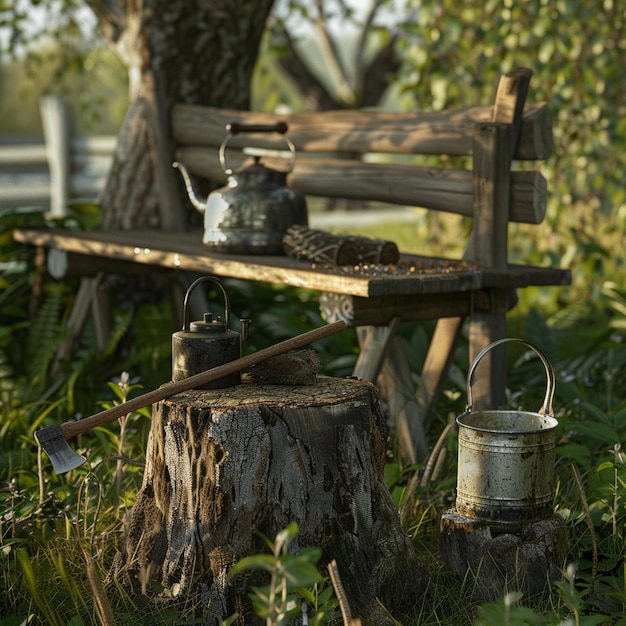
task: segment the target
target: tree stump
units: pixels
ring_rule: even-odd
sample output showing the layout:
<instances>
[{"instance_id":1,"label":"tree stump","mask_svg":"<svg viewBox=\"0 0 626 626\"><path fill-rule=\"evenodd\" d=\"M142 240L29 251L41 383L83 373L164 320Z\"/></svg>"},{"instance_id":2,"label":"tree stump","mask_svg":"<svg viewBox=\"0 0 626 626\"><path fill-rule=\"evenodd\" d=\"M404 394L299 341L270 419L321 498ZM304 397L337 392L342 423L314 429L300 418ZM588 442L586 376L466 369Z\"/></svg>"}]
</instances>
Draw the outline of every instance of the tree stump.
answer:
<instances>
[{"instance_id":1,"label":"tree stump","mask_svg":"<svg viewBox=\"0 0 626 626\"><path fill-rule=\"evenodd\" d=\"M318 377L313 385L290 386L250 382L219 390L189 391L159 402L154 408L143 483L129 518L125 545L113 568L116 577L134 593L149 594L155 582L162 588L161 595L200 594L208 606L207 623L214 624L238 610L241 623L256 624L247 595L252 584L249 576L229 577L230 567L243 556L268 552L258 533L272 538L292 521L299 523L300 533L290 549L295 551L304 546L318 546L323 550L322 566L335 559L352 613L368 625L388 622L380 603L395 616L409 612L419 601L426 586L426 573L403 529L383 477L386 449L386 427L375 386L366 381Z\"/></svg>"},{"instance_id":2,"label":"tree stump","mask_svg":"<svg viewBox=\"0 0 626 626\"><path fill-rule=\"evenodd\" d=\"M475 596L482 600L496 600L502 598L507 592L520 591L527 597L540 595L548 589L551 582L561 579L569 544L567 528L562 518L557 515L524 525L519 533L503 532L494 532L487 522L462 516L453 508L443 513L440 523L440 544L442 558L454 571L458 578L462 580L469 574L475 581Z\"/></svg>"}]
</instances>

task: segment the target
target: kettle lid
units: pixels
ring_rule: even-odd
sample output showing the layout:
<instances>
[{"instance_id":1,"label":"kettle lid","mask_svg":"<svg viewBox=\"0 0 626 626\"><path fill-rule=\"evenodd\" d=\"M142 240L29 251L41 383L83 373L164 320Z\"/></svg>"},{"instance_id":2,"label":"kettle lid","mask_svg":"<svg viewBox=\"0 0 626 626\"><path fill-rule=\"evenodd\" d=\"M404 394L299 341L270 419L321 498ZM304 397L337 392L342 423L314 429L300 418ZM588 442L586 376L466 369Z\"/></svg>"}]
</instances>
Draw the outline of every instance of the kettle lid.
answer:
<instances>
[{"instance_id":1,"label":"kettle lid","mask_svg":"<svg viewBox=\"0 0 626 626\"><path fill-rule=\"evenodd\" d=\"M227 325L219 316L214 320L211 311L203 314L203 320L193 321L189 324L189 331L199 333L212 333L225 332L227 329Z\"/></svg>"},{"instance_id":2,"label":"kettle lid","mask_svg":"<svg viewBox=\"0 0 626 626\"><path fill-rule=\"evenodd\" d=\"M240 184L251 185L285 185L288 171L275 170L266 166L259 161L260 156L254 156L254 162L246 167L245 165L229 175L229 181L232 186Z\"/></svg>"}]
</instances>

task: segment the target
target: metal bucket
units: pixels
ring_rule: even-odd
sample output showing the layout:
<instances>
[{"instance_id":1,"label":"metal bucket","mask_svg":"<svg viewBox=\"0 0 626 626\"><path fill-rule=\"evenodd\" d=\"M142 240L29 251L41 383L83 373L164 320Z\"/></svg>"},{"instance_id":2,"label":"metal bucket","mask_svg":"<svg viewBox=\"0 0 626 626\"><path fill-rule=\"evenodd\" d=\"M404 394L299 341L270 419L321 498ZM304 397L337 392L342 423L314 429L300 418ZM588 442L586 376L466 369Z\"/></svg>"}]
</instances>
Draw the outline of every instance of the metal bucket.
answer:
<instances>
[{"instance_id":1,"label":"metal bucket","mask_svg":"<svg viewBox=\"0 0 626 626\"><path fill-rule=\"evenodd\" d=\"M549 517L553 513L555 447L555 429L558 424L553 416L552 405L555 379L553 369L545 355L534 346L520 339L506 338L489 345L479 353L470 367L467 380L467 410L456 419L458 427L458 462L456 512L465 517L486 521L492 529L515 532L524 524ZM547 389L543 404L537 413L511 410L491 410L472 412L472 382L475 368L486 353L495 347L506 342L517 342L531 348L543 362L547 376Z\"/></svg>"}]
</instances>

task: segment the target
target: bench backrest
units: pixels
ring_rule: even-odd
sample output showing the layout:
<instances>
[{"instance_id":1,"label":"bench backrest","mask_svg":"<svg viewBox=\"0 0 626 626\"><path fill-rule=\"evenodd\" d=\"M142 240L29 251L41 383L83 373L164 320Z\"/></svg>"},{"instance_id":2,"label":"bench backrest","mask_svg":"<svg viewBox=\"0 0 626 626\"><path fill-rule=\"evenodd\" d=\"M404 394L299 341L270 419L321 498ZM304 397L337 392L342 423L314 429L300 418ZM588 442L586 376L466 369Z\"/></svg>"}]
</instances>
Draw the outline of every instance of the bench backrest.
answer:
<instances>
[{"instance_id":1,"label":"bench backrest","mask_svg":"<svg viewBox=\"0 0 626 626\"><path fill-rule=\"evenodd\" d=\"M270 124L285 121L289 127L288 136L297 149L297 158L287 183L295 190L307 195L383 202L449 212L471 217L481 222L474 226L474 244L466 256L480 265L497 269L506 267L506 226L509 221L536 224L544 220L547 198L547 182L539 171L510 171L513 159L523 161L545 160L552 152L552 129L549 109L546 103L525 103L531 71L520 69L502 76L492 105L453 111L396 113L365 111L336 111L286 115L228 110L201 106L177 104L172 113L172 135L177 148L176 157L194 174L223 184L227 178L218 158L219 147L224 139L227 123ZM284 140L275 133L234 136L228 145L228 163L234 170L246 160L240 148L252 145L262 149L285 150ZM472 157L473 168L435 167L406 162L406 156L421 157L424 164L430 156ZM392 162L403 155L405 162Z\"/></svg>"}]
</instances>

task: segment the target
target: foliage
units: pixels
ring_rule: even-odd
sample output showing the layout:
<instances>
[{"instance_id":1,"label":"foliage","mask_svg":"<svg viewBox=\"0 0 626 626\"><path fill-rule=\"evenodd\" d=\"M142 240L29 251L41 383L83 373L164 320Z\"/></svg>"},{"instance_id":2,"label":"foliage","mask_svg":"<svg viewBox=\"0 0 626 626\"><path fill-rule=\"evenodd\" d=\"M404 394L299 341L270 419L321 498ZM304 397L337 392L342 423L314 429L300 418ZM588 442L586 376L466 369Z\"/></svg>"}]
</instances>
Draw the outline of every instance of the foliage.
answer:
<instances>
[{"instance_id":1,"label":"foliage","mask_svg":"<svg viewBox=\"0 0 626 626\"><path fill-rule=\"evenodd\" d=\"M266 53L274 60L273 67L284 74L281 83L292 82L300 95L299 106L308 110L323 110L379 106L400 64L395 45L399 30L398 21L393 15L394 3L388 1L372 0L365 2L326 0L312 2L293 0L275 0L267 34L268 43ZM271 104L272 108L281 103L275 100Z\"/></svg>"},{"instance_id":2,"label":"foliage","mask_svg":"<svg viewBox=\"0 0 626 626\"><path fill-rule=\"evenodd\" d=\"M474 621L474 626L523 626L540 625L542 620L535 612L528 608L517 604L523 595L519 592L512 592L505 595L501 602L488 603L478 608L477 617Z\"/></svg>"},{"instance_id":3,"label":"foliage","mask_svg":"<svg viewBox=\"0 0 626 626\"><path fill-rule=\"evenodd\" d=\"M289 620L303 614L307 615L309 624L326 624L333 615L337 603L332 598L332 588L318 570L317 564L321 556L321 549L314 547L301 548L296 554L288 553L289 545L297 537L299 530L297 522L293 522L277 534L274 542L263 536L271 554L260 554L244 557L230 569L230 575L235 576L245 570L260 570L269 574L270 580L265 587L254 587L250 595L256 615L266 619L267 626L280 626L288 624ZM317 587L326 582L327 587L323 589Z\"/></svg>"},{"instance_id":4,"label":"foliage","mask_svg":"<svg viewBox=\"0 0 626 626\"><path fill-rule=\"evenodd\" d=\"M65 0L59 3L52 0L40 0L33 2L15 1L17 2L0 4L0 26L5 30L4 46L10 55L18 55L37 48L47 41L56 40L68 55L68 59L74 59L78 47L88 45L94 33L95 22L92 14L85 10L84 4L78 0Z\"/></svg>"},{"instance_id":5,"label":"foliage","mask_svg":"<svg viewBox=\"0 0 626 626\"><path fill-rule=\"evenodd\" d=\"M127 89L128 78L125 70L96 33L94 16L82 2L69 1L63 2L44 0L33 4L19 1L0 8L0 44L0 58L4 61L0 67L0 106L5 114L0 122L0 135L41 136L42 132L38 104L42 95L63 95L69 99L75 114L76 131L80 133L117 133L128 104ZM6 59L2 56L3 46L8 54Z\"/></svg>"},{"instance_id":6,"label":"foliage","mask_svg":"<svg viewBox=\"0 0 626 626\"><path fill-rule=\"evenodd\" d=\"M574 268L575 289L570 293L571 301L597 294L608 265L617 264L623 273L623 260L608 254L607 241L619 241L626 226L626 196L621 173L626 167L625 129L626 97L621 87L622 63L626 45L626 20L620 3L614 0L568 2L564 0L533 2L500 1L410 0L408 4L415 10L405 23L402 55L404 67L400 82L417 107L426 110L488 104L498 74L523 65L532 69L531 95L534 100L546 100L552 108L554 135L554 157L547 162L544 170L550 191L547 224L539 229L520 227L516 241L525 242L524 259L534 263Z\"/></svg>"}]
</instances>

